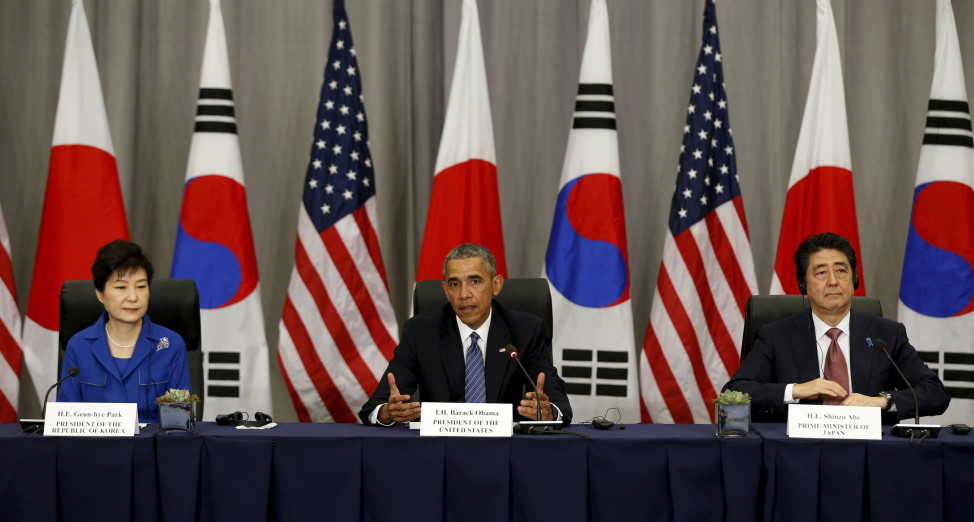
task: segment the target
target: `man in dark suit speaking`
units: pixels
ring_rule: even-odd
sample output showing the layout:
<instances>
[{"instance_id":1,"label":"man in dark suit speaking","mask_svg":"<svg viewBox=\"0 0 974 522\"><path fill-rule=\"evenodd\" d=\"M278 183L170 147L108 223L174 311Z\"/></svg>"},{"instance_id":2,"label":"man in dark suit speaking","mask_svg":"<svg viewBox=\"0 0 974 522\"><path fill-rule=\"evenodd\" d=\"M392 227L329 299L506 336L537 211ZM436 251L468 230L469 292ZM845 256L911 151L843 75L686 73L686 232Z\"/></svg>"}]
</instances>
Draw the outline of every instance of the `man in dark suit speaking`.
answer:
<instances>
[{"instance_id":1,"label":"man in dark suit speaking","mask_svg":"<svg viewBox=\"0 0 974 522\"><path fill-rule=\"evenodd\" d=\"M796 403L833 404L880 407L884 413L884 423L890 423L894 418L911 418L918 409L921 416L943 414L951 398L936 373L928 368L909 341L902 323L851 310L853 292L859 285L856 269L856 254L847 239L832 233L823 233L807 237L799 246L795 254L796 274L800 291L808 297L810 309L762 327L752 350L724 388L749 393L758 411L773 410L773 417L783 420L787 413L786 405ZM867 340L883 339L888 345L890 354L916 391L917 402L887 358L878 348L869 347Z\"/></svg>"},{"instance_id":2,"label":"man in dark suit speaking","mask_svg":"<svg viewBox=\"0 0 974 522\"><path fill-rule=\"evenodd\" d=\"M532 386L505 348L509 344L514 346L529 375L536 376L542 420L559 420L566 424L570 422L572 413L562 380L553 366L542 320L536 316L506 308L492 299L501 292L505 280L497 273L495 259L491 252L482 246L468 243L455 248L446 256L442 286L450 303L441 310L415 316L405 323L400 343L375 391L358 413L364 424L388 425L415 420L421 416L421 402L410 402L411 396L418 387L422 401L439 402L476 402L511 403L519 415L529 420L536 420L538 403ZM531 390L522 397L522 387Z\"/></svg>"}]
</instances>

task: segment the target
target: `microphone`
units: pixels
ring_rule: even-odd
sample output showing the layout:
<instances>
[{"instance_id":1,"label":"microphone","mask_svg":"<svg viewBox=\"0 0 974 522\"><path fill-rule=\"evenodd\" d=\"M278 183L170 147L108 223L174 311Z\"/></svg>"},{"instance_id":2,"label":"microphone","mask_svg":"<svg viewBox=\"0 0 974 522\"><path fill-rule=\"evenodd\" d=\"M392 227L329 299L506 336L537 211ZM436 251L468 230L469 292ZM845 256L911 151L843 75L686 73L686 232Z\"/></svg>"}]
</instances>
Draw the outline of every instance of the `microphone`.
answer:
<instances>
[{"instance_id":1,"label":"microphone","mask_svg":"<svg viewBox=\"0 0 974 522\"><path fill-rule=\"evenodd\" d=\"M877 348L884 353L894 368L913 395L914 401L915 425L903 424L896 424L891 429L891 434L903 437L909 436L912 440L915 436L920 436L921 440L928 437L932 438L937 436L939 432L940 426L936 425L920 425L919 420L919 405L917 396L915 391L911 384L889 353L887 344L882 338L877 338L874 345L871 338L867 338L866 343L869 348Z\"/></svg>"},{"instance_id":2,"label":"microphone","mask_svg":"<svg viewBox=\"0 0 974 522\"><path fill-rule=\"evenodd\" d=\"M46 417L46 406L51 392L63 382L69 378L77 376L80 372L79 366L72 366L64 376L47 389L42 407L42 412L41 419L21 419L22 432L26 432L35 433L41 430L44 424L44 420Z\"/></svg>"},{"instance_id":3,"label":"microphone","mask_svg":"<svg viewBox=\"0 0 974 522\"><path fill-rule=\"evenodd\" d=\"M46 417L46 407L49 397L50 393L68 378L77 376L80 372L79 366L72 366L68 371L66 375L62 377L53 385L47 390L42 408L42 419Z\"/></svg>"},{"instance_id":4,"label":"microphone","mask_svg":"<svg viewBox=\"0 0 974 522\"><path fill-rule=\"evenodd\" d=\"M537 421L523 421L515 423L515 431L526 434L541 433L549 433L556 429L560 428L561 422L557 421L543 421L540 405L540 393L535 378L533 380L518 357L516 346L509 344L499 350L502 353L508 352L510 358L516 361L518 366L522 371L534 390L537 403Z\"/></svg>"},{"instance_id":5,"label":"microphone","mask_svg":"<svg viewBox=\"0 0 974 522\"><path fill-rule=\"evenodd\" d=\"M535 420L541 421L540 395L535 379L532 379L519 359L517 349L511 344L509 344L499 351L503 352L508 351L511 359L515 360L518 365L529 382L531 383L536 395L537 407L537 419Z\"/></svg>"}]
</instances>

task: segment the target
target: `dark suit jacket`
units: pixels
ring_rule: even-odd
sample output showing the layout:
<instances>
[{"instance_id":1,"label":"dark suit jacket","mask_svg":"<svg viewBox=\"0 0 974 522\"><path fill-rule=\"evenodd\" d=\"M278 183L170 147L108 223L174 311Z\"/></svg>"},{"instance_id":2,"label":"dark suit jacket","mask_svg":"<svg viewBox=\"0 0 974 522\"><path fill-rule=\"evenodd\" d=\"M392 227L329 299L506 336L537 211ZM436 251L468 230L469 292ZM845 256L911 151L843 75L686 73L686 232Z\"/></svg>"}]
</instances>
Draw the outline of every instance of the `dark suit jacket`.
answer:
<instances>
[{"instance_id":1,"label":"dark suit jacket","mask_svg":"<svg viewBox=\"0 0 974 522\"><path fill-rule=\"evenodd\" d=\"M413 400L437 402L464 402L464 355L455 313L449 304L444 309L415 316L405 323L401 340L375 391L358 413L364 424L368 424L370 416L375 407L388 402L389 390L386 375L393 372L400 393L411 395ZM518 349L519 357L533 379L540 372L545 372L544 392L560 410L565 424L571 422L572 412L563 383L552 363L549 346L544 337L544 325L541 319L533 315L509 309L494 301L485 354L486 397L490 403L509 403L516 407L522 399L522 386L529 392L534 389L514 360L498 350L511 343ZM520 418L515 408L514 418ZM419 397L414 395L418 387Z\"/></svg>"},{"instance_id":2,"label":"dark suit jacket","mask_svg":"<svg viewBox=\"0 0 974 522\"><path fill-rule=\"evenodd\" d=\"M852 310L850 320L850 377L853 392L876 397L880 391L891 392L897 411L883 414L883 423L893 423L896 419L913 418L916 407L913 396L886 356L877 348L868 349L865 338L884 339L889 347L889 353L916 391L920 415L935 415L943 413L949 404L950 396L936 373L928 368L909 341L902 323ZM803 383L820 377L817 346L814 337L814 327L810 309L762 327L752 350L724 388L749 393L752 397L753 408L767 420L785 420L787 411L783 399L785 386L790 383ZM803 404L820 404L822 400L801 400Z\"/></svg>"}]
</instances>

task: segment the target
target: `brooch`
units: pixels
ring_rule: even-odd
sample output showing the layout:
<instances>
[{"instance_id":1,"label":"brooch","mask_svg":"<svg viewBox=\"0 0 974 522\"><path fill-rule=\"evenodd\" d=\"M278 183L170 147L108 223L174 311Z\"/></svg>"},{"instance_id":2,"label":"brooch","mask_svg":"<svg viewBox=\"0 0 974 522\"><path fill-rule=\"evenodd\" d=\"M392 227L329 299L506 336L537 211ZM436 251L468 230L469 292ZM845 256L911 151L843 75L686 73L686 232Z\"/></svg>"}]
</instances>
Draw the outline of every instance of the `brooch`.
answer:
<instances>
[{"instance_id":1,"label":"brooch","mask_svg":"<svg viewBox=\"0 0 974 522\"><path fill-rule=\"evenodd\" d=\"M170 345L169 339L166 337L162 337L157 344L156 351L159 351L168 348Z\"/></svg>"}]
</instances>

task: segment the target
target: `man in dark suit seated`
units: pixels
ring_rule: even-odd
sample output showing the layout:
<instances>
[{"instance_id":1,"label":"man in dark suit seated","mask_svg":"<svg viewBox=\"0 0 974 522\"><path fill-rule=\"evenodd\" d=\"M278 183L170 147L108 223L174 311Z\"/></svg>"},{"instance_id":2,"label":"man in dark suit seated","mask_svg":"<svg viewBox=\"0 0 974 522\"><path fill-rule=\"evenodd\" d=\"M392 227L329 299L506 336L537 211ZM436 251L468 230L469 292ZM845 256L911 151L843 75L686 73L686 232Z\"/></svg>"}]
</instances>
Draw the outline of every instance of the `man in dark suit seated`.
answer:
<instances>
[{"instance_id":1,"label":"man in dark suit seated","mask_svg":"<svg viewBox=\"0 0 974 522\"><path fill-rule=\"evenodd\" d=\"M771 413L772 420L786 420L787 404L802 403L882 407L884 423L892 423L898 418L911 418L918 409L921 416L943 414L951 398L936 373L928 368L909 341L903 324L876 316L850 310L853 293L859 284L856 269L856 254L847 239L832 233L823 233L807 237L799 246L795 254L796 274L800 291L808 297L810 309L761 327L752 350L724 388L749 393L752 397L752 405L761 413ZM879 348L870 347L867 338L873 343L882 338L888 345L890 354L916 391L917 402L888 359Z\"/></svg>"},{"instance_id":2,"label":"man in dark suit seated","mask_svg":"<svg viewBox=\"0 0 974 522\"><path fill-rule=\"evenodd\" d=\"M563 382L552 363L549 344L545 339L543 321L536 316L506 308L492 298L501 292L504 280L497 272L493 254L482 246L468 243L457 246L446 256L442 286L450 303L441 310L415 316L405 323L400 343L375 391L358 413L364 424L388 425L415 420L421 416L421 402L410 402L411 396L418 387L422 401L439 402L476 402L509 403L523 419L536 420L539 401L542 420L571 421L572 413ZM540 398L537 402L532 386L505 348L509 343L517 348L519 357L530 375L535 376ZM522 388L531 390L522 397Z\"/></svg>"}]
</instances>

